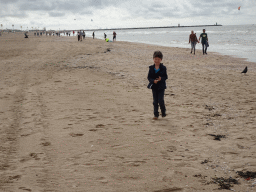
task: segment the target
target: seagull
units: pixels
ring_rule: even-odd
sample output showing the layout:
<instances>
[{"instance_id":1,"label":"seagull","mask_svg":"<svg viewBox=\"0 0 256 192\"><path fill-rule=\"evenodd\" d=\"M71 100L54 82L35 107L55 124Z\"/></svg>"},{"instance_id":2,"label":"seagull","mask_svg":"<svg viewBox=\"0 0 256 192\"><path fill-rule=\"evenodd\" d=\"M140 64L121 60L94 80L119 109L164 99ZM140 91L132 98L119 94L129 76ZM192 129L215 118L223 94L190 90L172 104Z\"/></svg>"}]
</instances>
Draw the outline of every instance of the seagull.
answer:
<instances>
[{"instance_id":1,"label":"seagull","mask_svg":"<svg viewBox=\"0 0 256 192\"><path fill-rule=\"evenodd\" d=\"M246 74L248 70L246 65L245 69L240 73L242 73Z\"/></svg>"}]
</instances>

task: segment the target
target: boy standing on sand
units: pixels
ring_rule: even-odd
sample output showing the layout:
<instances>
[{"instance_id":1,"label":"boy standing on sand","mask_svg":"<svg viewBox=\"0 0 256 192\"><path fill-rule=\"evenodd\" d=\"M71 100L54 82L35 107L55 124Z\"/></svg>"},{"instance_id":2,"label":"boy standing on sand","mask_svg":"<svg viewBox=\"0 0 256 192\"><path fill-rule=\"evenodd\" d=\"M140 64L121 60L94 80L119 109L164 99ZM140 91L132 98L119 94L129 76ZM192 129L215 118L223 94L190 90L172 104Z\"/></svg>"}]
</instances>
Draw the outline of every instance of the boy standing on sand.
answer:
<instances>
[{"instance_id":1,"label":"boy standing on sand","mask_svg":"<svg viewBox=\"0 0 256 192\"><path fill-rule=\"evenodd\" d=\"M160 104L161 113L162 117L165 117L166 115L166 110L164 100L164 94L166 87L166 79L168 79L167 73L167 69L166 68L161 62L163 58L163 54L159 51L155 51L153 55L153 57L154 65L149 66L148 78L149 82L149 86L152 90L153 97L154 115L154 120L157 120L159 116L159 113L158 110Z\"/></svg>"}]
</instances>

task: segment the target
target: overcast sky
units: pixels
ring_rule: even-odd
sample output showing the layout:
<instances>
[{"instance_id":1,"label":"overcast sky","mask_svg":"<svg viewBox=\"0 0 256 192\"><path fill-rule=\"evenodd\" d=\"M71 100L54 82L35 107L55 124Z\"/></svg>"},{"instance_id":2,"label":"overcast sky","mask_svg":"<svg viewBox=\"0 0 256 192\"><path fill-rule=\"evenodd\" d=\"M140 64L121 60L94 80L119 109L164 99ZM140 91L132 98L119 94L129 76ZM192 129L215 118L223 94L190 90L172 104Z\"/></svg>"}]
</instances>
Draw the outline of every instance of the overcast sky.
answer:
<instances>
[{"instance_id":1,"label":"overcast sky","mask_svg":"<svg viewBox=\"0 0 256 192\"><path fill-rule=\"evenodd\" d=\"M135 27L167 26L186 25L193 25L214 24L216 23L226 25L256 24L256 0L167 0L60 0L56 1L52 0L0 0L0 22L3 26L3 29L8 28L12 28L12 23L15 29L29 29L42 28L46 27L47 30L52 29L81 29L104 28ZM241 6L240 12L237 8Z\"/></svg>"}]
</instances>

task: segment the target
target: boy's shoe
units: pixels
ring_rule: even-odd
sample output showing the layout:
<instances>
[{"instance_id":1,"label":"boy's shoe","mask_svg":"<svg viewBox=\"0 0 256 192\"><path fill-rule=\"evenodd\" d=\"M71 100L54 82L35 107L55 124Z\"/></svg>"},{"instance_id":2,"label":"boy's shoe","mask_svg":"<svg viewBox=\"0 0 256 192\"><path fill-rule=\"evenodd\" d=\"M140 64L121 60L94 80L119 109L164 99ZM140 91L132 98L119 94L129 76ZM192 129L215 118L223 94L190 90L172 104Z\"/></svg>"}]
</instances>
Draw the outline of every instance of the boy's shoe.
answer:
<instances>
[{"instance_id":1,"label":"boy's shoe","mask_svg":"<svg viewBox=\"0 0 256 192\"><path fill-rule=\"evenodd\" d=\"M161 115L163 116L161 117L166 117L166 113L165 113Z\"/></svg>"},{"instance_id":2,"label":"boy's shoe","mask_svg":"<svg viewBox=\"0 0 256 192\"><path fill-rule=\"evenodd\" d=\"M159 118L155 116L154 118L153 116L153 120L157 120Z\"/></svg>"}]
</instances>

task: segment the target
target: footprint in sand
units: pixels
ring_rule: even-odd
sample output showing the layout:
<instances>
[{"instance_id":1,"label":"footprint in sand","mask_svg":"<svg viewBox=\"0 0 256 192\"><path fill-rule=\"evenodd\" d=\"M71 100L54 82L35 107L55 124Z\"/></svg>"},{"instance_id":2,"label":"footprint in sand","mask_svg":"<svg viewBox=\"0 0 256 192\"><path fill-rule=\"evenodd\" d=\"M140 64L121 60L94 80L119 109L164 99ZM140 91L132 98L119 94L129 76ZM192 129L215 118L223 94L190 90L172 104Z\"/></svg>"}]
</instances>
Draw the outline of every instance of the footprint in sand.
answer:
<instances>
[{"instance_id":1,"label":"footprint in sand","mask_svg":"<svg viewBox=\"0 0 256 192\"><path fill-rule=\"evenodd\" d=\"M171 152L176 151L178 149L174 146L168 146L167 148L169 149L166 151Z\"/></svg>"},{"instance_id":2,"label":"footprint in sand","mask_svg":"<svg viewBox=\"0 0 256 192\"><path fill-rule=\"evenodd\" d=\"M173 188L164 189L155 191L153 192L170 192L181 191L184 189L175 187Z\"/></svg>"},{"instance_id":3,"label":"footprint in sand","mask_svg":"<svg viewBox=\"0 0 256 192\"><path fill-rule=\"evenodd\" d=\"M36 160L40 160L40 158L39 158L37 153L30 153L30 155L28 156L30 156Z\"/></svg>"},{"instance_id":4,"label":"footprint in sand","mask_svg":"<svg viewBox=\"0 0 256 192\"><path fill-rule=\"evenodd\" d=\"M73 133L73 132L69 134L70 136L74 137L83 136L85 134L81 133Z\"/></svg>"},{"instance_id":5,"label":"footprint in sand","mask_svg":"<svg viewBox=\"0 0 256 192\"><path fill-rule=\"evenodd\" d=\"M44 145L42 146L48 146L52 144L49 142L45 142L40 144Z\"/></svg>"},{"instance_id":6,"label":"footprint in sand","mask_svg":"<svg viewBox=\"0 0 256 192\"><path fill-rule=\"evenodd\" d=\"M104 129L105 125L101 124L99 124L95 126L97 127L93 129L89 129L89 131L95 131L102 130L103 127Z\"/></svg>"},{"instance_id":7,"label":"footprint in sand","mask_svg":"<svg viewBox=\"0 0 256 192\"><path fill-rule=\"evenodd\" d=\"M28 191L32 191L32 190L24 187L20 187L18 188L24 190Z\"/></svg>"},{"instance_id":8,"label":"footprint in sand","mask_svg":"<svg viewBox=\"0 0 256 192\"><path fill-rule=\"evenodd\" d=\"M102 128L106 126L102 124L98 124L97 126L96 124L96 128Z\"/></svg>"},{"instance_id":9,"label":"footprint in sand","mask_svg":"<svg viewBox=\"0 0 256 192\"><path fill-rule=\"evenodd\" d=\"M21 175L17 175L13 176L9 176L9 181L13 181L14 180L18 181L21 177Z\"/></svg>"},{"instance_id":10,"label":"footprint in sand","mask_svg":"<svg viewBox=\"0 0 256 192\"><path fill-rule=\"evenodd\" d=\"M126 162L122 162L124 163L128 165L128 166L132 166L136 167L141 165L147 162L145 161L124 161Z\"/></svg>"}]
</instances>

